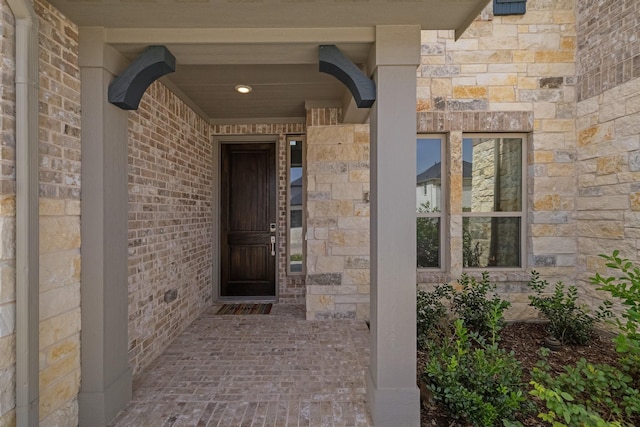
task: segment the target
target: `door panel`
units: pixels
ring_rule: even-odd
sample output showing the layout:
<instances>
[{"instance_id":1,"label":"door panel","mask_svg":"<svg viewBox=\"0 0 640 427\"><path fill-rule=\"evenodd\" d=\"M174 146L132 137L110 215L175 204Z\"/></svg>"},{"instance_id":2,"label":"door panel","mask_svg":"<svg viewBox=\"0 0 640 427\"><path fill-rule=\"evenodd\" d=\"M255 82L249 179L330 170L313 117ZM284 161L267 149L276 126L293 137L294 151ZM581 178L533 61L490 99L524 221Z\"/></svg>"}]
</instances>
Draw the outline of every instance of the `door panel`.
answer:
<instances>
[{"instance_id":1,"label":"door panel","mask_svg":"<svg viewBox=\"0 0 640 427\"><path fill-rule=\"evenodd\" d=\"M276 191L275 144L222 144L222 177L221 254L221 296L242 296L275 297L275 274L276 257L272 250L271 238L275 238L275 231L270 231L270 225L276 223Z\"/></svg>"}]
</instances>

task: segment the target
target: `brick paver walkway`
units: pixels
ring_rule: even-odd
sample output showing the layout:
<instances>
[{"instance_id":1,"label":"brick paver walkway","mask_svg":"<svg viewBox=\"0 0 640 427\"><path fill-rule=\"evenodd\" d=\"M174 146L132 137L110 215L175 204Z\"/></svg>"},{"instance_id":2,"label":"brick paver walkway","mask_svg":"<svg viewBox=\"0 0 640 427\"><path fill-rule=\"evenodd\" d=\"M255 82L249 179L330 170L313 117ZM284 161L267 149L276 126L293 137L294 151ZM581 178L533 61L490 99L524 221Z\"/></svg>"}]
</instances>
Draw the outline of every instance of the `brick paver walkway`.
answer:
<instances>
[{"instance_id":1,"label":"brick paver walkway","mask_svg":"<svg viewBox=\"0 0 640 427\"><path fill-rule=\"evenodd\" d=\"M115 427L207 426L229 427L368 427L372 424L366 409L364 375L368 360L368 330L364 321L305 321L303 307L275 305L270 315L216 316L217 307L212 307L171 344L169 348L135 380L133 400L111 425Z\"/></svg>"}]
</instances>

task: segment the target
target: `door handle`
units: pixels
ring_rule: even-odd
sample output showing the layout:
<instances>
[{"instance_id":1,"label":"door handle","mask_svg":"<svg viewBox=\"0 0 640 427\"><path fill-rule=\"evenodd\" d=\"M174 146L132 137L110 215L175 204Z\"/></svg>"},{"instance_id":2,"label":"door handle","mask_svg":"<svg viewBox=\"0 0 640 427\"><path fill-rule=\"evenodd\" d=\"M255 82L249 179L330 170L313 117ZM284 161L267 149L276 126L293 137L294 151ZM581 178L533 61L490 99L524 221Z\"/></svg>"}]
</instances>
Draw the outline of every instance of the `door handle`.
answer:
<instances>
[{"instance_id":1,"label":"door handle","mask_svg":"<svg viewBox=\"0 0 640 427\"><path fill-rule=\"evenodd\" d=\"M276 237L274 236L270 236L271 250L271 255L274 256L275 256L275 249Z\"/></svg>"}]
</instances>

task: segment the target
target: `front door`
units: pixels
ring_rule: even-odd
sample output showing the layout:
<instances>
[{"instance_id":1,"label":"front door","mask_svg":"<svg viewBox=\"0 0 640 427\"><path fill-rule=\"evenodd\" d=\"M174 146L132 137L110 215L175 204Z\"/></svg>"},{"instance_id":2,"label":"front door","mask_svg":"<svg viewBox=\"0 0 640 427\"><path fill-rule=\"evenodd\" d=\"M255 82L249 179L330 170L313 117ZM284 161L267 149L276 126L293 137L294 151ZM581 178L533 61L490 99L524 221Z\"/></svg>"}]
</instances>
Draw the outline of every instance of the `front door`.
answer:
<instances>
[{"instance_id":1,"label":"front door","mask_svg":"<svg viewBox=\"0 0 640 427\"><path fill-rule=\"evenodd\" d=\"M276 185L275 144L263 143L251 144L222 144L221 163L221 200L222 204L221 217L221 297L275 297L276 269Z\"/></svg>"}]
</instances>

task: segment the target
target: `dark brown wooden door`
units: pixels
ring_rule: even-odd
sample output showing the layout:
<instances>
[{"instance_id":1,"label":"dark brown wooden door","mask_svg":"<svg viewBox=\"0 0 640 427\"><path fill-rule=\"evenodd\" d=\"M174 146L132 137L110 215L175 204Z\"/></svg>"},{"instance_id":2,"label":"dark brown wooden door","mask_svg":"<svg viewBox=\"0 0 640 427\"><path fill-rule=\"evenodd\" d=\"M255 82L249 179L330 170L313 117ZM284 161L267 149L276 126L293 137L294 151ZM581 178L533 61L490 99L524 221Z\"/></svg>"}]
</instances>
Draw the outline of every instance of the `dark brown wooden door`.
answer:
<instances>
[{"instance_id":1,"label":"dark brown wooden door","mask_svg":"<svg viewBox=\"0 0 640 427\"><path fill-rule=\"evenodd\" d=\"M264 144L222 144L222 181L221 196L222 200L221 229L221 296L266 297L275 297L276 255L275 257L276 195L275 144Z\"/></svg>"}]
</instances>

